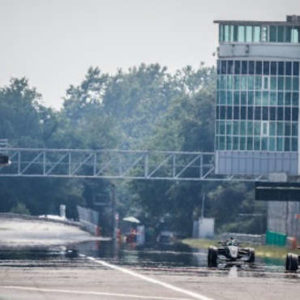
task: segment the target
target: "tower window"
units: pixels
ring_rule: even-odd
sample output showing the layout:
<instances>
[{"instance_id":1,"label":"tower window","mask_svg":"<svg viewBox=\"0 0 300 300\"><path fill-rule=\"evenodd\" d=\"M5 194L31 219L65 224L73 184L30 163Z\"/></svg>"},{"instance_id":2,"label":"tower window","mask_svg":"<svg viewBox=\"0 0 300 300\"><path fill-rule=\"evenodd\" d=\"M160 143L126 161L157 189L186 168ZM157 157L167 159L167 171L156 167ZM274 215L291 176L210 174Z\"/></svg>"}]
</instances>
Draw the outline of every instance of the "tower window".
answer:
<instances>
[{"instance_id":1,"label":"tower window","mask_svg":"<svg viewBox=\"0 0 300 300\"><path fill-rule=\"evenodd\" d=\"M261 124L261 134L264 138L265 137L269 136L269 122L267 121L263 121Z\"/></svg>"}]
</instances>

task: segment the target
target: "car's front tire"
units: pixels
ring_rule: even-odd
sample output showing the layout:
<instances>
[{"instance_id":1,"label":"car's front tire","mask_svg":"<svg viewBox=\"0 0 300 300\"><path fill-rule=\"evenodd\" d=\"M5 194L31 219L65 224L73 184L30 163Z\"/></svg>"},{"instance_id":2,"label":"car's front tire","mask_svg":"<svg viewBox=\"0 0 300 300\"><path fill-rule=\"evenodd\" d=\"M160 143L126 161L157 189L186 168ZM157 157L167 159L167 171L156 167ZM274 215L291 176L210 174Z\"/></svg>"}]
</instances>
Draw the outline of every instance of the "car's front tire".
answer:
<instances>
[{"instance_id":1,"label":"car's front tire","mask_svg":"<svg viewBox=\"0 0 300 300\"><path fill-rule=\"evenodd\" d=\"M286 264L285 262L286 271L290 271L294 272L297 271L298 267L298 255L290 253L288 253L286 257Z\"/></svg>"},{"instance_id":2,"label":"car's front tire","mask_svg":"<svg viewBox=\"0 0 300 300\"><path fill-rule=\"evenodd\" d=\"M216 247L210 246L208 250L208 267L217 267L217 261L218 253L218 249Z\"/></svg>"},{"instance_id":3,"label":"car's front tire","mask_svg":"<svg viewBox=\"0 0 300 300\"><path fill-rule=\"evenodd\" d=\"M255 250L253 248L249 248L249 258L248 256L247 262L252 263L256 262L255 261Z\"/></svg>"}]
</instances>

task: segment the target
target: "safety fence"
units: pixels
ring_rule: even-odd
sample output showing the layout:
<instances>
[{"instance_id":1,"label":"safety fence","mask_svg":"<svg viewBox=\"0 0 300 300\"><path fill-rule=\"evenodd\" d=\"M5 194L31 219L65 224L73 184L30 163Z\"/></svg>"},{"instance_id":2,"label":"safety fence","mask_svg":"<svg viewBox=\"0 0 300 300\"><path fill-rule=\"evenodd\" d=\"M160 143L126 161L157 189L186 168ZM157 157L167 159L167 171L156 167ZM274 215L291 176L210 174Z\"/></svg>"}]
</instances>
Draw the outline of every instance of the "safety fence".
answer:
<instances>
[{"instance_id":1,"label":"safety fence","mask_svg":"<svg viewBox=\"0 0 300 300\"><path fill-rule=\"evenodd\" d=\"M79 221L82 227L89 232L96 235L99 235L99 225L98 227L99 221L99 214L97 211L87 208L82 207L78 205L77 204L77 208L79 219Z\"/></svg>"}]
</instances>

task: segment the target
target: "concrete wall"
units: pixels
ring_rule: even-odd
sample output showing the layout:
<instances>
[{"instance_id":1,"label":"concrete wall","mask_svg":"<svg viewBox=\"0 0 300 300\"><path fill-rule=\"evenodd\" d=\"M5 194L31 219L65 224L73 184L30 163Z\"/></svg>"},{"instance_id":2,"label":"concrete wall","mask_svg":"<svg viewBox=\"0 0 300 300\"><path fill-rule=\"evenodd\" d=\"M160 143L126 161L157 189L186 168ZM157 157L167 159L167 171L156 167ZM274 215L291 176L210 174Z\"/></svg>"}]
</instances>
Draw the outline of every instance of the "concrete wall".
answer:
<instances>
[{"instance_id":1,"label":"concrete wall","mask_svg":"<svg viewBox=\"0 0 300 300\"><path fill-rule=\"evenodd\" d=\"M241 59L245 58L258 59L263 59L270 60L275 59L300 60L300 45L296 44L288 43L289 44L281 43L253 43L249 44L245 43L224 43L219 46L219 58L228 58Z\"/></svg>"},{"instance_id":2,"label":"concrete wall","mask_svg":"<svg viewBox=\"0 0 300 300\"><path fill-rule=\"evenodd\" d=\"M229 175L233 174L240 175L266 175L270 173L286 173L289 175L298 175L298 157L296 152L277 152L255 151L216 151L216 174L225 174Z\"/></svg>"}]
</instances>

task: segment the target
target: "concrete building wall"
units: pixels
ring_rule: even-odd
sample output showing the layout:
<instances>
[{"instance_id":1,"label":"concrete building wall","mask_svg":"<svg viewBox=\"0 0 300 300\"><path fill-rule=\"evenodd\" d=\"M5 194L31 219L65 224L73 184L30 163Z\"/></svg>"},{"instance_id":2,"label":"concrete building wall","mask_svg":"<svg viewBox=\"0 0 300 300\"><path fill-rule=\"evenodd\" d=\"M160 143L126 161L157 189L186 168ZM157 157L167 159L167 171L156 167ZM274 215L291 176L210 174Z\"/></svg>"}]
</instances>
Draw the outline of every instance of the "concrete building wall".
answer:
<instances>
[{"instance_id":1,"label":"concrete building wall","mask_svg":"<svg viewBox=\"0 0 300 300\"><path fill-rule=\"evenodd\" d=\"M231 43L226 44L219 45L219 58L226 58L243 59L247 58L252 59L265 59L269 60L276 59L296 60L300 60L300 45L296 44L277 44L273 43L273 44L268 43L267 46L265 43L257 44L243 43L245 44Z\"/></svg>"},{"instance_id":2,"label":"concrete building wall","mask_svg":"<svg viewBox=\"0 0 300 300\"><path fill-rule=\"evenodd\" d=\"M216 151L216 174L222 174L253 175L267 175L271 173L286 173L289 175L298 175L298 156L296 152L285 152L245 151Z\"/></svg>"}]
</instances>

